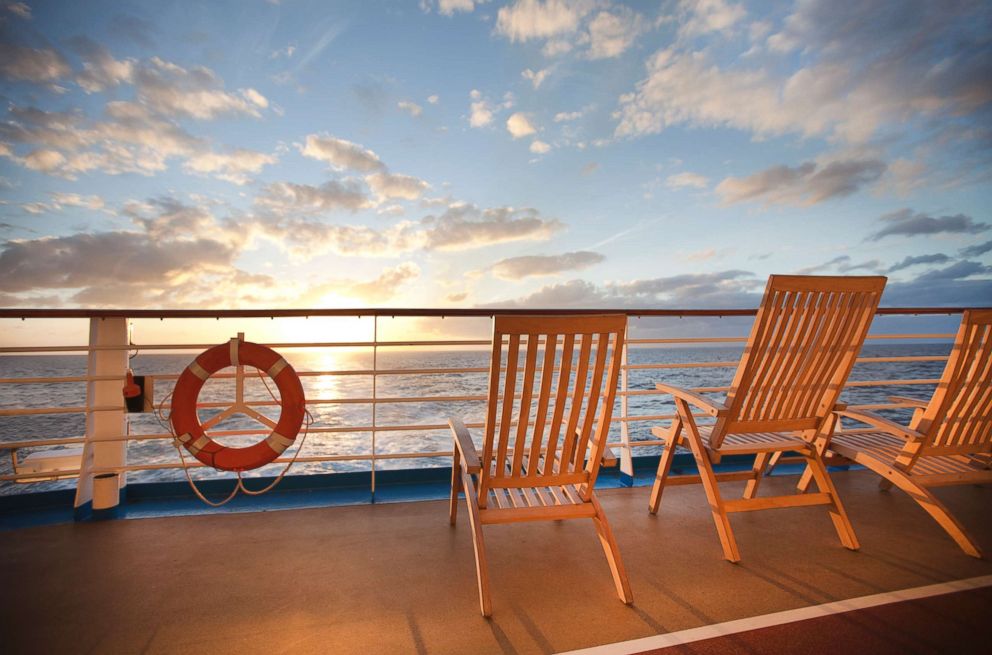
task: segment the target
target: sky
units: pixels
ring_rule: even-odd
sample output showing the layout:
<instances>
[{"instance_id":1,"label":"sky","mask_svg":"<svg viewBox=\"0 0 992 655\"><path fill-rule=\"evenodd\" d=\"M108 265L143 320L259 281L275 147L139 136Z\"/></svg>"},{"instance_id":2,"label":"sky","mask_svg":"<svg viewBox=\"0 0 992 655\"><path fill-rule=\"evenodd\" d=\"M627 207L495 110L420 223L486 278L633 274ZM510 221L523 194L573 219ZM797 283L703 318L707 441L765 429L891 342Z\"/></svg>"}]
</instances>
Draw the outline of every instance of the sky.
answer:
<instances>
[{"instance_id":1,"label":"sky","mask_svg":"<svg viewBox=\"0 0 992 655\"><path fill-rule=\"evenodd\" d=\"M992 306L992 3L949 0L746 2L727 0L614 1L610 0L234 1L233 2L1 2L0 24L0 307L244 308L249 307L755 307L769 273L884 274L890 279L882 304L894 306Z\"/></svg>"}]
</instances>

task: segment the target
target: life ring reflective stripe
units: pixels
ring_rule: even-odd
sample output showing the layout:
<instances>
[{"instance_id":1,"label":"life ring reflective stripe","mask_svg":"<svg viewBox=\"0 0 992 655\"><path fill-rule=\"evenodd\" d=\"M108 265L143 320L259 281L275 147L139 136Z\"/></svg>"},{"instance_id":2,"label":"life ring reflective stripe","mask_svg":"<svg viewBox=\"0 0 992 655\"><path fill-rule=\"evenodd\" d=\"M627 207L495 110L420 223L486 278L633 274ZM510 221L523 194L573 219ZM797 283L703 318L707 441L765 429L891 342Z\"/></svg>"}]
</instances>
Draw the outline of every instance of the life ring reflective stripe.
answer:
<instances>
[{"instance_id":1,"label":"life ring reflective stripe","mask_svg":"<svg viewBox=\"0 0 992 655\"><path fill-rule=\"evenodd\" d=\"M173 394L171 422L177 438L191 454L204 464L221 470L240 471L255 469L273 461L293 443L302 425L306 410L304 392L299 378L292 366L276 352L262 345L232 339L230 343L220 344L201 353L180 375ZM253 366L266 373L276 383L281 399L281 412L277 425L267 438L251 446L236 448L221 445L206 435L198 419L196 408L199 393L206 380L213 374L226 367L240 364Z\"/></svg>"}]
</instances>

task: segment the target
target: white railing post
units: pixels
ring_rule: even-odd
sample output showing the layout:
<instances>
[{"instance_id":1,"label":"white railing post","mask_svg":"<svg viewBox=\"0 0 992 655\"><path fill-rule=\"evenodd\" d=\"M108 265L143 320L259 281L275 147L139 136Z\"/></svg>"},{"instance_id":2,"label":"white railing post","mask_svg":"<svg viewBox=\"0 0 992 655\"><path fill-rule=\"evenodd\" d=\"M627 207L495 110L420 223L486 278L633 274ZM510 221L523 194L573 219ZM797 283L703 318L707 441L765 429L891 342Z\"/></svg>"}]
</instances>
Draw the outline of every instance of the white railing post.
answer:
<instances>
[{"instance_id":1,"label":"white railing post","mask_svg":"<svg viewBox=\"0 0 992 655\"><path fill-rule=\"evenodd\" d=\"M126 483L126 473L103 473L94 475L93 470L124 466L126 462L126 442L119 437L127 432L122 387L128 364L128 334L126 317L90 318L89 346L118 346L119 348L88 351L87 376L114 376L113 380L92 380L87 383L86 404L86 433L74 506L77 519L107 517L114 513L120 502L120 492Z\"/></svg>"},{"instance_id":2,"label":"white railing post","mask_svg":"<svg viewBox=\"0 0 992 655\"><path fill-rule=\"evenodd\" d=\"M377 364L378 346L378 316L376 313L373 317L373 342L372 365L372 399L371 426L372 430L371 435L371 500L375 503L376 481L376 465L377 407L377 388L378 368Z\"/></svg>"},{"instance_id":3,"label":"white railing post","mask_svg":"<svg viewBox=\"0 0 992 655\"><path fill-rule=\"evenodd\" d=\"M621 446L620 469L620 481L623 486L633 486L633 474L632 453L630 443L628 416L628 397L627 393L629 388L628 375L628 358L627 333L625 329L625 338L622 348L621 389ZM629 330L629 317L626 325Z\"/></svg>"}]
</instances>

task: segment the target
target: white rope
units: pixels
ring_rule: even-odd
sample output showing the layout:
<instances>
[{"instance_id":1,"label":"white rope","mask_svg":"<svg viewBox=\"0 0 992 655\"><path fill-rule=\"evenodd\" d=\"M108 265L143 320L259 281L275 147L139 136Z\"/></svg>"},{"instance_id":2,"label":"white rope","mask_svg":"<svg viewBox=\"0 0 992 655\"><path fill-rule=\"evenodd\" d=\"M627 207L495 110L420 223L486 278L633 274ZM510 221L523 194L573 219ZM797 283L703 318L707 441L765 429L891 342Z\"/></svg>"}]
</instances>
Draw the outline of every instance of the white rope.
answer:
<instances>
[{"instance_id":1,"label":"white rope","mask_svg":"<svg viewBox=\"0 0 992 655\"><path fill-rule=\"evenodd\" d=\"M225 505L233 499L239 490L250 496L262 495L270 491L279 484L291 468L303 450L310 426L315 422L309 409L305 410L305 420L303 428L303 434L296 451L290 460L283 469L270 484L259 490L251 490L245 487L240 470L236 472L237 482L233 490L224 500L217 502L209 500L196 485L192 478L183 453L183 448L174 431L170 418L164 415L164 406L174 393L170 392L162 400L154 413L161 426L173 436L173 444L179 455L186 479L194 493L201 501L213 507L219 507ZM269 386L261 369L256 369L261 380L273 401L280 402Z\"/></svg>"}]
</instances>

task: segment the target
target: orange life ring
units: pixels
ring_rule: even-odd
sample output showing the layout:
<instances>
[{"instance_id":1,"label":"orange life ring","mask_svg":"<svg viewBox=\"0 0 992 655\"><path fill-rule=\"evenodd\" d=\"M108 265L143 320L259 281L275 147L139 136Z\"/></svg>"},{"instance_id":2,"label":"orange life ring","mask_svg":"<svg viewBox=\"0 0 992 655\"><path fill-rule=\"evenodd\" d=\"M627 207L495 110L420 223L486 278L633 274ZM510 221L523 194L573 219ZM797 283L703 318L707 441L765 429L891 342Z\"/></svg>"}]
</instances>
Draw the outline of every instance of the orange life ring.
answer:
<instances>
[{"instance_id":1,"label":"orange life ring","mask_svg":"<svg viewBox=\"0 0 992 655\"><path fill-rule=\"evenodd\" d=\"M272 349L258 344L232 339L229 343L218 345L203 352L184 370L178 379L173 394L171 422L177 438L193 456L206 465L222 470L241 471L255 469L273 461L293 443L302 425L306 410L304 392L299 377L289 363ZM277 425L267 438L251 446L236 448L221 445L206 435L199 421L196 409L199 392L208 378L221 369L239 364L250 365L266 373L275 383L281 396L281 413Z\"/></svg>"}]
</instances>

